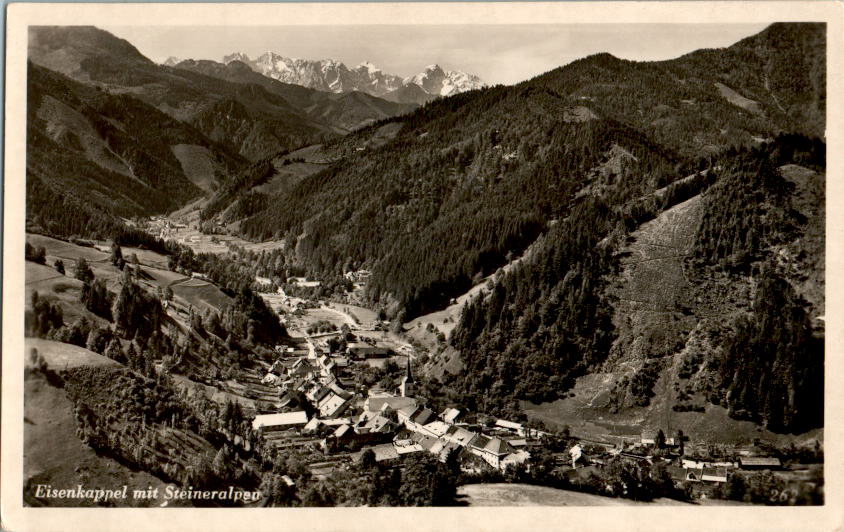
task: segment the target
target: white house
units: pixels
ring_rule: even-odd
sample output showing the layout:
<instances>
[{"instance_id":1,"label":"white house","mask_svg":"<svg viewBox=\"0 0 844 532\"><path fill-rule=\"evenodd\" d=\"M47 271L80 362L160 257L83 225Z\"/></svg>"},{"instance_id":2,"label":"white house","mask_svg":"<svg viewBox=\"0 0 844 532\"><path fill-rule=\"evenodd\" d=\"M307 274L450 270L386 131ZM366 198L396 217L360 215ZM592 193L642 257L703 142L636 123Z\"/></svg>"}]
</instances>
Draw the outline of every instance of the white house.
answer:
<instances>
[{"instance_id":1,"label":"white house","mask_svg":"<svg viewBox=\"0 0 844 532\"><path fill-rule=\"evenodd\" d=\"M469 451L478 456L495 468L500 469L502 461L505 456L515 452L515 449L504 440L496 437L490 438L479 433L468 445Z\"/></svg>"}]
</instances>

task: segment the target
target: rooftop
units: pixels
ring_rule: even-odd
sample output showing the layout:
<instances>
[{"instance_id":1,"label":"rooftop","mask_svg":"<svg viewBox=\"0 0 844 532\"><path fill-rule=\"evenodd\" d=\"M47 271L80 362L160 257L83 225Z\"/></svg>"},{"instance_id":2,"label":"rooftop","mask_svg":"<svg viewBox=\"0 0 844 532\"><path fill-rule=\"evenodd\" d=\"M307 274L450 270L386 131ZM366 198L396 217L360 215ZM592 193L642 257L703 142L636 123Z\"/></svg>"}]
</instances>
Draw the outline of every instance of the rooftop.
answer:
<instances>
[{"instance_id":1,"label":"rooftop","mask_svg":"<svg viewBox=\"0 0 844 532\"><path fill-rule=\"evenodd\" d=\"M261 415L256 416L253 422L253 429L257 430L262 427L296 425L300 424L304 425L309 421L306 412L302 411L297 411L295 412L281 413Z\"/></svg>"}]
</instances>

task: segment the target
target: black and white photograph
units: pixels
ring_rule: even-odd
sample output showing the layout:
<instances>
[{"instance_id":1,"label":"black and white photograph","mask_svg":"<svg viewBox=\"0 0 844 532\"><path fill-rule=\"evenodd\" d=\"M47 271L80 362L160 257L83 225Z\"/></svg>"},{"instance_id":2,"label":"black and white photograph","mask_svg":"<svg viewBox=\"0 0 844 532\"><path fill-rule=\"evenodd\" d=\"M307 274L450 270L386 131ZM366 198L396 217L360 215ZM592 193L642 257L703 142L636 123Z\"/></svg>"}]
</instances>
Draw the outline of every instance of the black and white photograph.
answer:
<instances>
[{"instance_id":1,"label":"black and white photograph","mask_svg":"<svg viewBox=\"0 0 844 532\"><path fill-rule=\"evenodd\" d=\"M162 523L179 510L224 509L246 519L261 509L304 508L442 507L464 515L572 507L684 512L741 512L774 506L829 509L824 429L830 405L826 328L827 182L827 141L833 126L827 107L830 53L841 53L840 6L816 1L817 15L799 9L728 19L567 17L565 3L541 7L559 15L537 20L526 4L465 4L450 17L449 4L304 4L255 7L260 19L231 14L245 5L181 5L136 18L119 6L87 18L21 17L8 44L24 75L6 78L8 114L15 89L21 96L18 129L7 128L6 157L13 142L18 171L5 173L5 212L17 207L19 222L6 226L4 290L4 392L13 384L19 409L11 418L4 393L4 467L13 426L20 484L2 495L35 516L44 508L142 508ZM449 530L454 522L442 518L419 529ZM710 4L749 13L738 1ZM102 530L122 529L132 523L107 522ZM697 516L687 529L709 526ZM596 2L596 16L613 10Z\"/></svg>"}]
</instances>

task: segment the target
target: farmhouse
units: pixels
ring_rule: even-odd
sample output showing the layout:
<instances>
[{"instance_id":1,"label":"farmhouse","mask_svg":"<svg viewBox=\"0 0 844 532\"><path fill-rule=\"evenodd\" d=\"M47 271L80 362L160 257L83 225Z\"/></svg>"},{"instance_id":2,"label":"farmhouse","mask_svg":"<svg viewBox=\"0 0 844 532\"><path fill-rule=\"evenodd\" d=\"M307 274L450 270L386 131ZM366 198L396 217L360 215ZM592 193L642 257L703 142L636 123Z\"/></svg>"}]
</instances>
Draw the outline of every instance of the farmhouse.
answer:
<instances>
[{"instance_id":1,"label":"farmhouse","mask_svg":"<svg viewBox=\"0 0 844 532\"><path fill-rule=\"evenodd\" d=\"M348 408L351 405L353 396L349 394L342 395L332 391L320 400L317 405L321 417L332 418L342 415Z\"/></svg>"},{"instance_id":2,"label":"farmhouse","mask_svg":"<svg viewBox=\"0 0 844 532\"><path fill-rule=\"evenodd\" d=\"M509 467L513 467L519 464L526 462L530 457L530 452L523 450L507 455L501 462L501 468L505 469Z\"/></svg>"},{"instance_id":3,"label":"farmhouse","mask_svg":"<svg viewBox=\"0 0 844 532\"><path fill-rule=\"evenodd\" d=\"M656 445L657 431L651 430L647 430L642 432L641 437L641 445Z\"/></svg>"}]
</instances>

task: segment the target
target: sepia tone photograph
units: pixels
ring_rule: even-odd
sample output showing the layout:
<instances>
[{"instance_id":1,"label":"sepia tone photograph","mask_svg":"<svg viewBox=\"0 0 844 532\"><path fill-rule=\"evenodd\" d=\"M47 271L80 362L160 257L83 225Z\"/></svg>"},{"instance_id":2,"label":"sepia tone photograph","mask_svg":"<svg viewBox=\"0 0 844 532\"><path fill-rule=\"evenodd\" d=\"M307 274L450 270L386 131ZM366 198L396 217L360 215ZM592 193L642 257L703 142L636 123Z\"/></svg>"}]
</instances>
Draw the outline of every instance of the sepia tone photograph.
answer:
<instances>
[{"instance_id":1,"label":"sepia tone photograph","mask_svg":"<svg viewBox=\"0 0 844 532\"><path fill-rule=\"evenodd\" d=\"M166 515L173 508L414 507L666 507L675 512L705 507L823 506L825 502L825 383L828 22L786 19L721 22L469 21L296 24L281 15L256 25L139 23L118 16L88 24L26 24L21 85L25 110L21 157L21 321L24 332L14 356L22 360L21 390L22 478L16 494L22 507L145 508Z\"/></svg>"}]
</instances>

